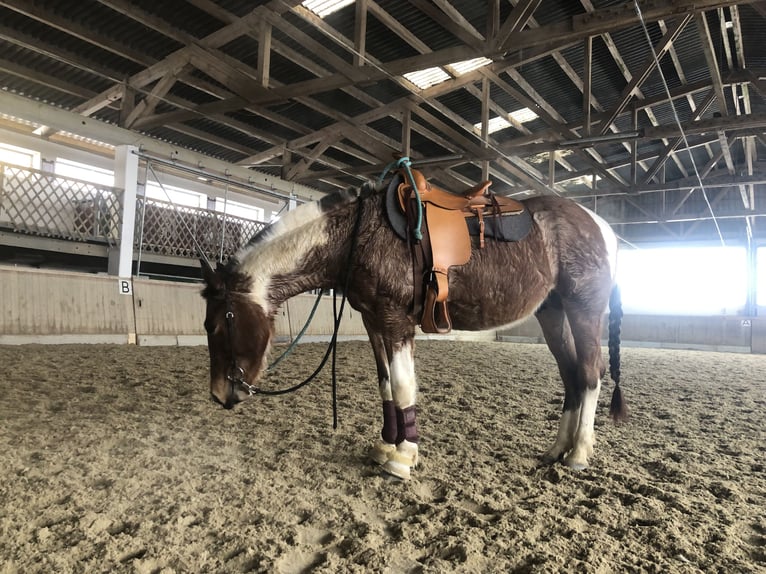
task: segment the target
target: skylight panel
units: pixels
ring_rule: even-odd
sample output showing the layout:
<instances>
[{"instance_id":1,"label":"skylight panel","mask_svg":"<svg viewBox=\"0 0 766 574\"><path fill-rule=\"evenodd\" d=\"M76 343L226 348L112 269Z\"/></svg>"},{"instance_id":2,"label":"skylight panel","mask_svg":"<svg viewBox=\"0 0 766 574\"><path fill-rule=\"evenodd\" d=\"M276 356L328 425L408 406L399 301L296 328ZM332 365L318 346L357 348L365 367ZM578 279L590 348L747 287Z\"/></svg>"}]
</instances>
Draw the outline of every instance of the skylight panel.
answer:
<instances>
[{"instance_id":1,"label":"skylight panel","mask_svg":"<svg viewBox=\"0 0 766 574\"><path fill-rule=\"evenodd\" d=\"M305 0L302 4L303 7L315 13L318 17L322 18L337 11L346 6L353 3L355 0Z\"/></svg>"},{"instance_id":2,"label":"skylight panel","mask_svg":"<svg viewBox=\"0 0 766 574\"><path fill-rule=\"evenodd\" d=\"M500 116L495 116L488 121L488 133L491 134L506 128L511 125L506 119ZM481 133L482 125L481 121L480 123L474 124L474 129L479 133Z\"/></svg>"},{"instance_id":3,"label":"skylight panel","mask_svg":"<svg viewBox=\"0 0 766 574\"><path fill-rule=\"evenodd\" d=\"M457 76L465 74L492 63L492 60L482 57L472 59L450 64L446 67L450 68Z\"/></svg>"},{"instance_id":4,"label":"skylight panel","mask_svg":"<svg viewBox=\"0 0 766 574\"><path fill-rule=\"evenodd\" d=\"M508 114L509 118L519 123L524 123L535 119L539 116L530 109L525 107ZM488 121L488 133L490 134L501 130L511 126L511 122L504 117L500 116L495 116ZM481 131L482 125L481 122L474 124L474 128L479 134Z\"/></svg>"},{"instance_id":5,"label":"skylight panel","mask_svg":"<svg viewBox=\"0 0 766 574\"><path fill-rule=\"evenodd\" d=\"M422 90L450 79L450 77L441 67L435 67L405 74L404 77Z\"/></svg>"},{"instance_id":6,"label":"skylight panel","mask_svg":"<svg viewBox=\"0 0 766 574\"><path fill-rule=\"evenodd\" d=\"M520 123L525 123L533 120L539 117L535 112L526 107L525 107L508 114L512 119Z\"/></svg>"}]
</instances>

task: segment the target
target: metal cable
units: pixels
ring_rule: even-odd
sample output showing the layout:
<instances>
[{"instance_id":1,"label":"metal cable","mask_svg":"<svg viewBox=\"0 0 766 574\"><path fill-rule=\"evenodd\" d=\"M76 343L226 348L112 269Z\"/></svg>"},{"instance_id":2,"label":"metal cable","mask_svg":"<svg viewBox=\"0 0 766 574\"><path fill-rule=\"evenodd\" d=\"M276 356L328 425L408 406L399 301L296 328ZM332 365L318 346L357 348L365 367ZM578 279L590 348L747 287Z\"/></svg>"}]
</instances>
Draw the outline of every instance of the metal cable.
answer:
<instances>
[{"instance_id":1,"label":"metal cable","mask_svg":"<svg viewBox=\"0 0 766 574\"><path fill-rule=\"evenodd\" d=\"M675 121L679 130L691 162L701 191L714 223L722 246L726 246L719 224L710 202L695 160L691 151L687 137L680 120L675 104L673 100L663 71L653 44L645 21L637 0L634 0L634 6L655 62L656 68L662 80L663 86L673 113Z\"/></svg>"}]
</instances>

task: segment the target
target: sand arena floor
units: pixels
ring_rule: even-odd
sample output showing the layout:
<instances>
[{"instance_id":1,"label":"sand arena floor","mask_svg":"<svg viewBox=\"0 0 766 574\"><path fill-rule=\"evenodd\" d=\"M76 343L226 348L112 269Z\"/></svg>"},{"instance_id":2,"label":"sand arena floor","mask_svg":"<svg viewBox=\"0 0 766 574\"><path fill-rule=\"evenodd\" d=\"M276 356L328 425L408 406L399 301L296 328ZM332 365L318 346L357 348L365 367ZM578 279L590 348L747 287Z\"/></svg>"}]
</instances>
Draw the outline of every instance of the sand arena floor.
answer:
<instances>
[{"instance_id":1,"label":"sand arena floor","mask_svg":"<svg viewBox=\"0 0 766 574\"><path fill-rule=\"evenodd\" d=\"M332 431L329 373L296 394L278 398L260 397L227 412L208 400L206 349L84 345L0 347L0 574L92 572L168 573L271 572L281 573L572 572L740 573L766 571L766 356L623 348L624 389L632 412L629 424L614 427L606 413L612 385L606 382L598 411L596 454L589 469L577 473L559 465L540 467L537 459L554 440L563 396L554 361L542 345L422 341L415 351L420 386L421 464L408 484L386 479L365 456L381 425L373 358L366 341L339 344L339 430ZM323 354L323 345L303 344L265 385L286 386L307 375Z\"/></svg>"}]
</instances>

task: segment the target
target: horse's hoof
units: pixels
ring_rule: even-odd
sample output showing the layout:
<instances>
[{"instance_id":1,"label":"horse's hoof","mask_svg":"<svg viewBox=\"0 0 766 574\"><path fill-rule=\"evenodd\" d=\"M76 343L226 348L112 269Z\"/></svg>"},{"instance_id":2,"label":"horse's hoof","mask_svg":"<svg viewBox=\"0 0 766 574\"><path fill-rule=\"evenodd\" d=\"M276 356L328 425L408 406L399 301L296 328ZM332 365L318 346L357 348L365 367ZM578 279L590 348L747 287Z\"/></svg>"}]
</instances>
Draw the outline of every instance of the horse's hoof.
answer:
<instances>
[{"instance_id":1,"label":"horse's hoof","mask_svg":"<svg viewBox=\"0 0 766 574\"><path fill-rule=\"evenodd\" d=\"M540 461L540 465L543 466L550 466L556 463L559 459L559 457L556 457L547 453L541 457Z\"/></svg>"},{"instance_id":2,"label":"horse's hoof","mask_svg":"<svg viewBox=\"0 0 766 574\"><path fill-rule=\"evenodd\" d=\"M393 452L389 453L388 458L381 468L386 473L402 480L409 480L411 477L411 469L417 464L418 458L418 444L403 440Z\"/></svg>"},{"instance_id":3,"label":"horse's hoof","mask_svg":"<svg viewBox=\"0 0 766 574\"><path fill-rule=\"evenodd\" d=\"M396 445L386 443L382 441L378 441L372 448L369 454L371 460L379 465L384 465L396 451Z\"/></svg>"},{"instance_id":4,"label":"horse's hoof","mask_svg":"<svg viewBox=\"0 0 766 574\"><path fill-rule=\"evenodd\" d=\"M587 462L581 462L564 459L563 464L574 471L580 471L585 470L588 466Z\"/></svg>"},{"instance_id":5,"label":"horse's hoof","mask_svg":"<svg viewBox=\"0 0 766 574\"><path fill-rule=\"evenodd\" d=\"M408 464L389 459L386 463L381 466L382 472L391 477L404 481L409 481L411 478L411 468Z\"/></svg>"}]
</instances>

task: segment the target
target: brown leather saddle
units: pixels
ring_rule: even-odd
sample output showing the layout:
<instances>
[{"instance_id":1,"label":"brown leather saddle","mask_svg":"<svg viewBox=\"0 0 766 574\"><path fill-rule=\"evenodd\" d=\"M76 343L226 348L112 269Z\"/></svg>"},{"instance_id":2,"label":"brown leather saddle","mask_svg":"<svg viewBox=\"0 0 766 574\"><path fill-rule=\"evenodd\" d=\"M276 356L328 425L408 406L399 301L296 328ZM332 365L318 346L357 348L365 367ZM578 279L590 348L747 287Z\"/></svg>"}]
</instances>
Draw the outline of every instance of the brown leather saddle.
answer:
<instances>
[{"instance_id":1,"label":"brown leather saddle","mask_svg":"<svg viewBox=\"0 0 766 574\"><path fill-rule=\"evenodd\" d=\"M387 209L391 223L398 234L402 235L402 222L406 221L407 239L411 242L415 283L415 309L422 304L421 329L427 333L450 333L452 326L447 304L449 292L449 269L453 266L463 265L470 260L472 248L471 235L478 236L479 249L485 247L485 236L515 241L524 238L532 222L522 203L511 198L496 196L488 191L492 181L484 181L459 194L449 192L429 183L419 170L411 169L412 179L403 168L392 181L387 199ZM419 200L422 211L421 239L414 239L412 234L417 224L416 214ZM515 220L512 225L501 226L502 220L506 220L511 215Z\"/></svg>"}]
</instances>

